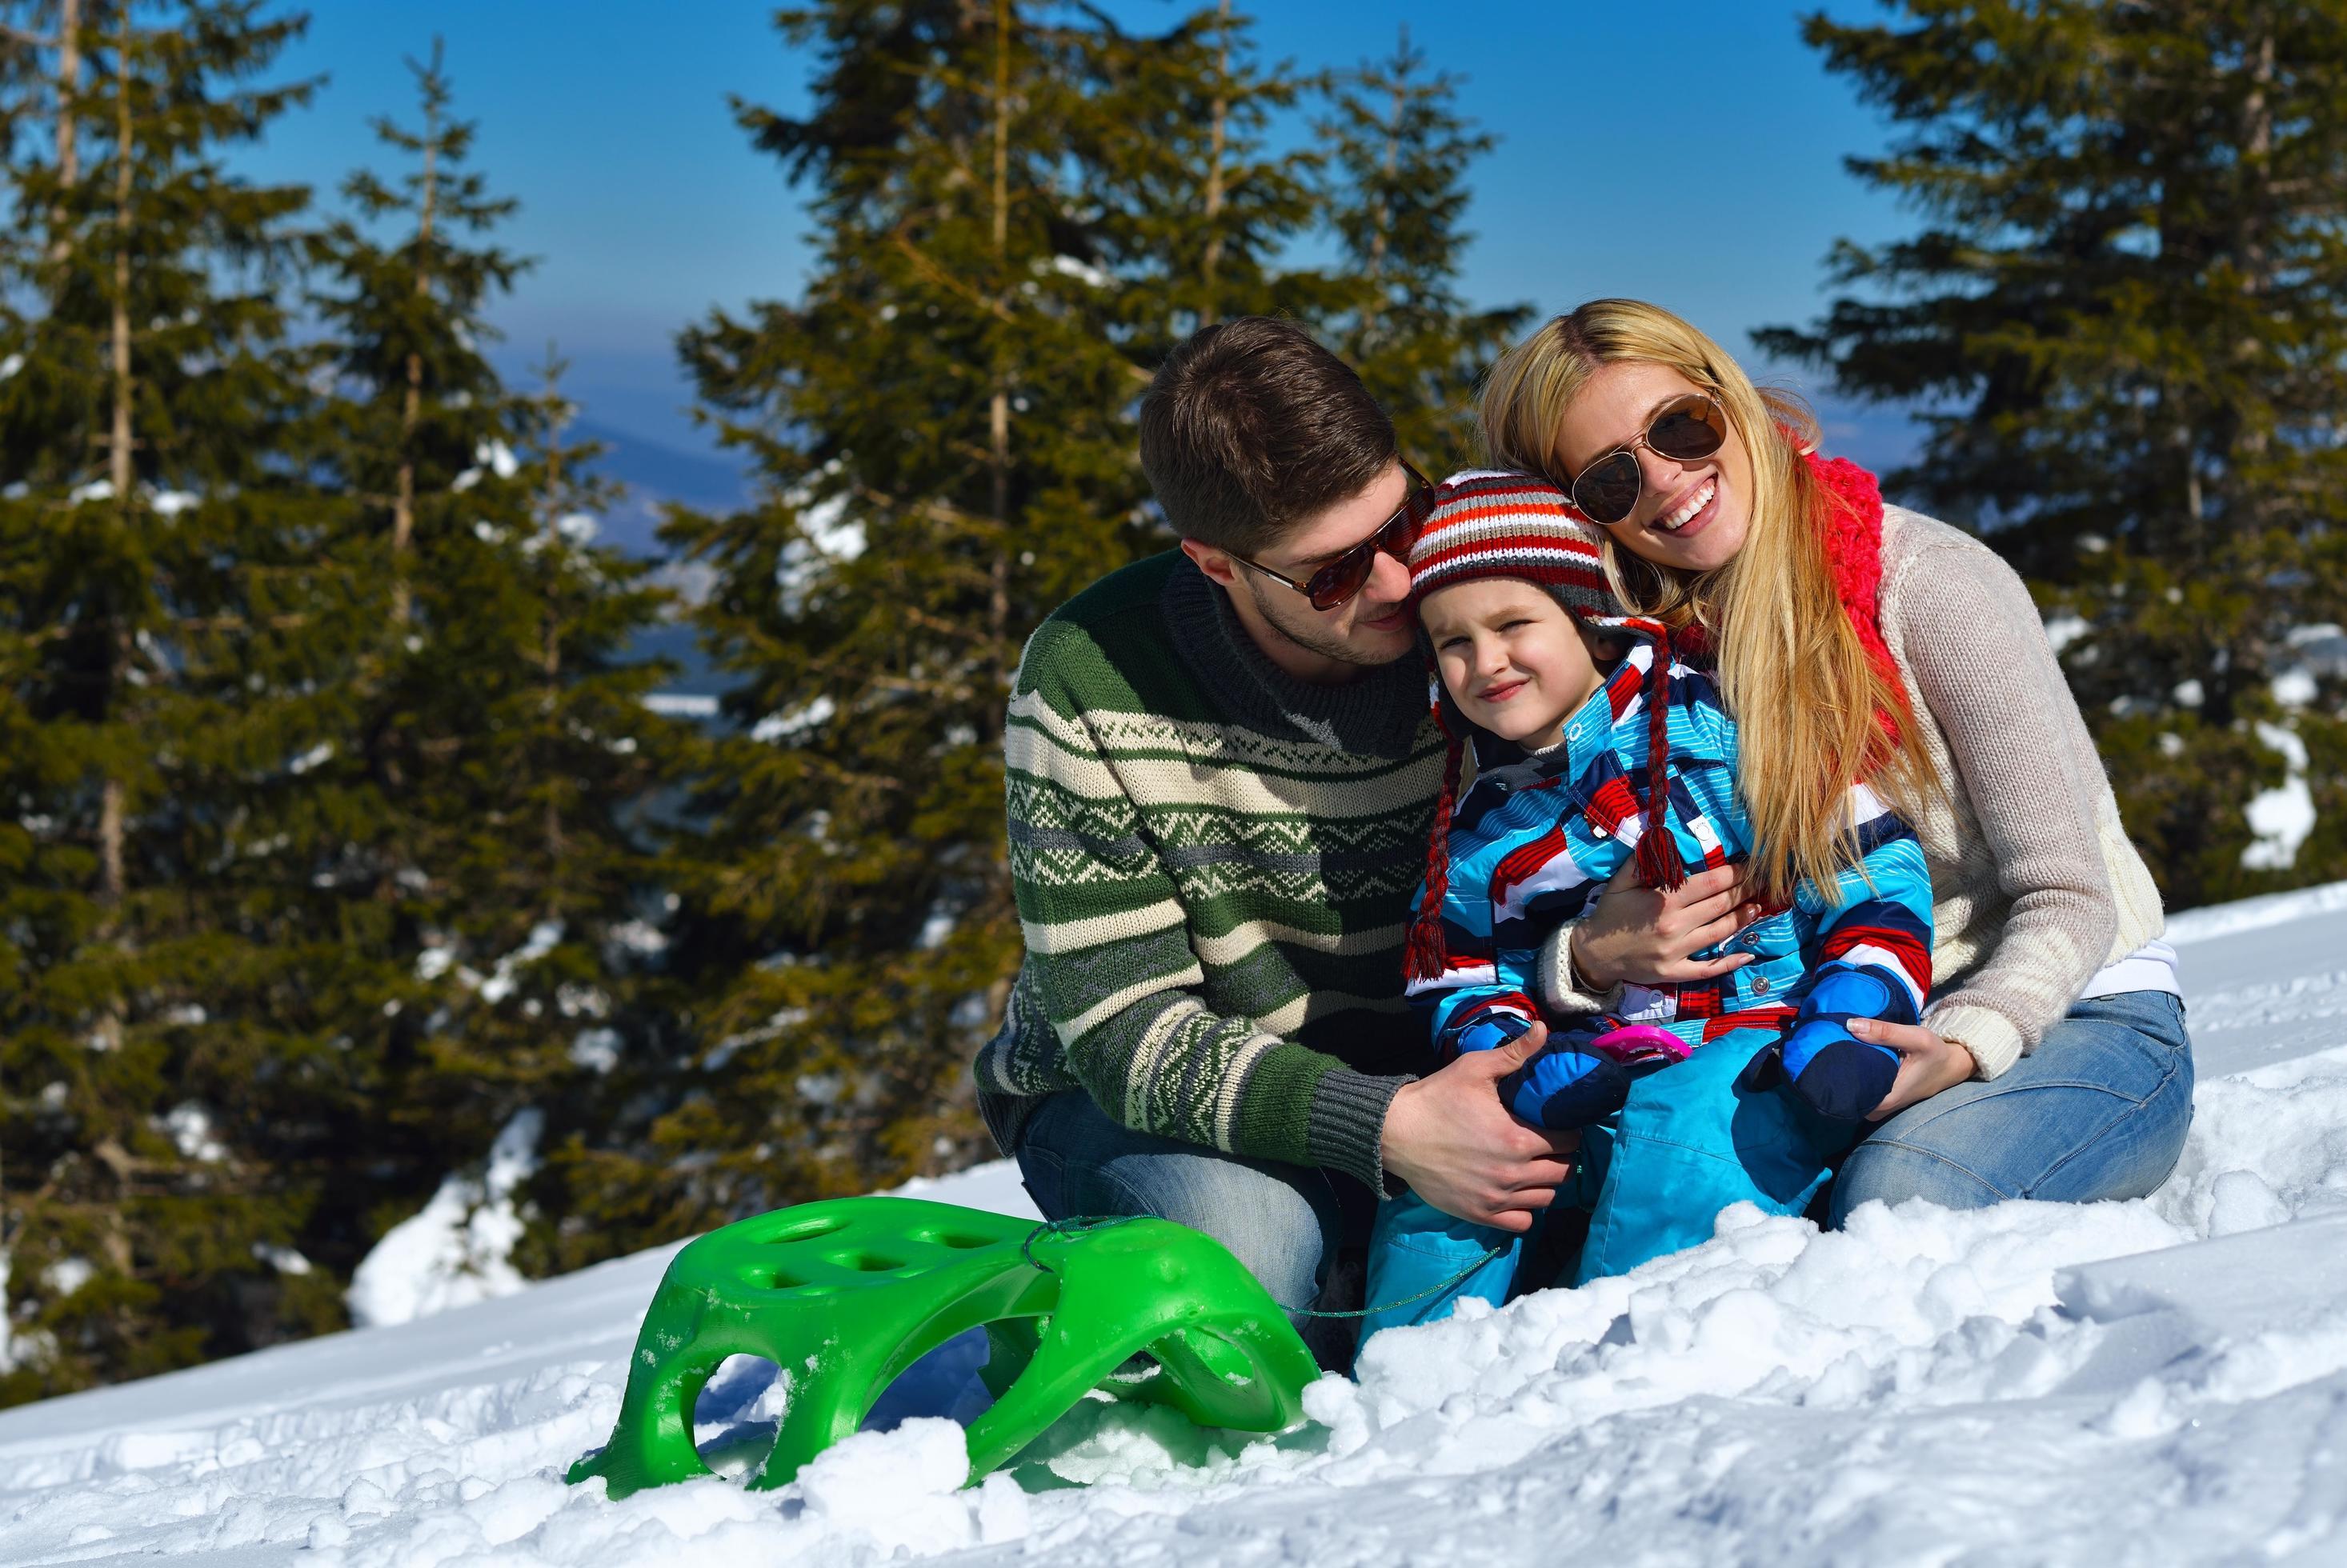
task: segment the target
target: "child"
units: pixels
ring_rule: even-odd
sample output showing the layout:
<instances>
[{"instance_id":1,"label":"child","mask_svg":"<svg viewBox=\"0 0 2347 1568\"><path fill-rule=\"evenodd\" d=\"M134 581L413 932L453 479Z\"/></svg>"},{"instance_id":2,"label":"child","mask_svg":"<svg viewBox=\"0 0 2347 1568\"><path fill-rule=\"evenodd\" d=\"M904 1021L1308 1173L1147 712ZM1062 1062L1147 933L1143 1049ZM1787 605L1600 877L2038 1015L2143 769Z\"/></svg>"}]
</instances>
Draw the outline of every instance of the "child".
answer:
<instances>
[{"instance_id":1,"label":"child","mask_svg":"<svg viewBox=\"0 0 2347 1568\"><path fill-rule=\"evenodd\" d=\"M1434 701L1452 746L1409 948L1409 993L1444 1058L1513 1040L1540 1020L1530 983L1539 948L1561 923L1577 916L1626 859L1650 886L1675 886L1694 868L1742 862L1751 847L1735 789L1736 727L1709 677L1674 661L1661 625L1622 616L1604 578L1600 538L1554 487L1528 476L1475 471L1447 480L1409 559L1414 596L1440 676ZM1928 875L1913 835L1861 785L1848 803L1855 863L1829 892L1809 886L1723 945L1755 958L1718 978L1658 989L1626 985L1613 1014L1562 1020L1537 1056L1501 1084L1513 1113L1548 1128L1584 1128L1580 1169L1558 1198L1593 1210L1579 1279L1615 1273L1708 1238L1718 1209L1743 1199L1777 1213L1800 1214L1895 1077L1898 1057L1841 1027L1856 1015L1914 1023L1930 984L1931 898ZM1517 1238L1450 1218L1408 1194L1381 1206L1366 1298L1392 1303L1454 1275L1494 1245L1503 1251L1458 1288L1371 1317L1363 1330L1442 1317L1459 1294L1501 1300L1515 1261ZM1631 640L1609 673L1597 658L1602 633ZM1462 794L1457 783L1471 743L1475 774Z\"/></svg>"}]
</instances>

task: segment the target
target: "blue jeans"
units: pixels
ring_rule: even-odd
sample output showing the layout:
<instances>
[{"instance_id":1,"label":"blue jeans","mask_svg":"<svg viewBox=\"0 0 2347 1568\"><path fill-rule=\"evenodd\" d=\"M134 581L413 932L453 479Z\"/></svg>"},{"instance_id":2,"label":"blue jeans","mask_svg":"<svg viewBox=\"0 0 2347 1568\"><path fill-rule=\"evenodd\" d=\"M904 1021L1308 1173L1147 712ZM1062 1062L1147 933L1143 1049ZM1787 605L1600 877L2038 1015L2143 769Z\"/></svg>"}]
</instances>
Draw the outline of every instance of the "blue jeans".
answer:
<instances>
[{"instance_id":1,"label":"blue jeans","mask_svg":"<svg viewBox=\"0 0 2347 1568\"><path fill-rule=\"evenodd\" d=\"M1320 1169L1245 1158L1125 1127L1112 1121L1081 1091L1050 1095L1029 1115L1014 1152L1028 1190L1047 1219L1104 1214L1155 1216L1174 1221L1211 1235L1227 1248L1285 1307L1317 1308L1348 1229L1338 1179ZM1358 1181L1343 1183L1367 1199Z\"/></svg>"},{"instance_id":2,"label":"blue jeans","mask_svg":"<svg viewBox=\"0 0 2347 1568\"><path fill-rule=\"evenodd\" d=\"M1830 1223L1838 1228L1855 1207L1870 1200L1896 1204L1917 1196L1951 1208L1982 1207L2010 1198L2080 1202L2142 1196L2156 1189L2176 1166L2189 1125L2194 1073L2182 1002L2165 991L2137 991L2079 1001L2046 1031L2037 1048L1995 1081L1963 1082L1891 1118L1857 1146L1844 1163L1831 1194Z\"/></svg>"}]
</instances>

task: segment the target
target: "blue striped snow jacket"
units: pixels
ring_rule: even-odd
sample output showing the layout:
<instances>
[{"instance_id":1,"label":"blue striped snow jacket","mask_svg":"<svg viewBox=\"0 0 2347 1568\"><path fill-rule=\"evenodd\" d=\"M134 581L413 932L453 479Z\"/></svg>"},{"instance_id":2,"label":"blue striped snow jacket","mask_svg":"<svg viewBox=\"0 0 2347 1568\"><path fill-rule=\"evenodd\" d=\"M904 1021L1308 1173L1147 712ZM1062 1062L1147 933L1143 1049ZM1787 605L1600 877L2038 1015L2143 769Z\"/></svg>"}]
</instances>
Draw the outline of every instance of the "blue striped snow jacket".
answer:
<instances>
[{"instance_id":1,"label":"blue striped snow jacket","mask_svg":"<svg viewBox=\"0 0 2347 1568\"><path fill-rule=\"evenodd\" d=\"M1565 726L1562 745L1534 755L1480 731L1474 735L1475 775L1456 804L1450 829L1448 889L1442 910L1443 973L1407 988L1443 1057L1512 1039L1540 1017L1534 982L1539 948L1561 923L1574 918L1634 852L1642 830L1647 765L1646 687L1655 645L1642 639ZM1913 832L1861 784L1848 803L1863 857L1828 891L1803 882L1791 906L1768 913L1702 957L1742 949L1755 960L1716 979L1660 988L1626 985L1617 1011L1590 1024L1659 1023L1693 1047L1742 1027L1792 1031L1815 990L1830 974L1860 971L1882 981L1889 1001L1874 1013L1898 1022L1916 1022L1931 984L1932 902L1928 872ZM1667 822L1689 873L1746 860L1751 848L1749 824L1736 790L1737 728L1709 675L1675 661L1669 669Z\"/></svg>"}]
</instances>

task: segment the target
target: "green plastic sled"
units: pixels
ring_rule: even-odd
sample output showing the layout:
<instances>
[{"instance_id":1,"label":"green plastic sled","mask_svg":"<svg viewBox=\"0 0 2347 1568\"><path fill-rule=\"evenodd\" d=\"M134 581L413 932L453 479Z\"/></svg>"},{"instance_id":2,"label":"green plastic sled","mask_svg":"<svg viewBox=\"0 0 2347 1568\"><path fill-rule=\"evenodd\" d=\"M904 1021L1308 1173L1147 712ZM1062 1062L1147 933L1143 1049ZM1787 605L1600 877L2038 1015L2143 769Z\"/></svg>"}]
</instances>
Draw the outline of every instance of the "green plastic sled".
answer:
<instances>
[{"instance_id":1,"label":"green plastic sled","mask_svg":"<svg viewBox=\"0 0 2347 1568\"><path fill-rule=\"evenodd\" d=\"M731 1225L692 1241L670 1263L637 1337L620 1418L607 1447L570 1469L569 1482L603 1475L611 1497L710 1472L696 1451L692 1419L697 1396L723 1360L737 1354L768 1358L786 1379L784 1416L753 1488L781 1487L827 1446L856 1431L879 1394L920 1357L973 1327L987 1327L991 1357L979 1375L997 1399L967 1432L972 1482L1011 1458L1138 1351L1155 1359L1157 1373L1121 1391L1167 1404L1198 1424L1269 1433L1300 1419L1302 1389L1318 1375L1312 1357L1268 1292L1223 1247L1206 1235L1167 1221L1139 1217L1070 1232L1043 1231L1033 1221L910 1198L862 1197L804 1204Z\"/></svg>"}]
</instances>

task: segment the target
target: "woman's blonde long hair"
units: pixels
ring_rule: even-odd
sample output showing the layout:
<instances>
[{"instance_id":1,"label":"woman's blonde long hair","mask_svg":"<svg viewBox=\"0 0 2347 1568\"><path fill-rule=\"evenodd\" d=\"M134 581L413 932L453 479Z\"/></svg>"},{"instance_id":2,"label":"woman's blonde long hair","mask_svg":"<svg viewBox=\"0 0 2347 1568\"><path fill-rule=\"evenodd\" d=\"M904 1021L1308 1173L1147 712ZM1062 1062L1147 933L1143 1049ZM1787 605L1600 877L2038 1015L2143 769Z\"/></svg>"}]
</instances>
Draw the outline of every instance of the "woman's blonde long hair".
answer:
<instances>
[{"instance_id":1,"label":"woman's blonde long hair","mask_svg":"<svg viewBox=\"0 0 2347 1568\"><path fill-rule=\"evenodd\" d=\"M1846 803L1852 785L1862 781L1911 821L1938 789L1919 728L1898 683L1875 665L1841 603L1828 548L1829 508L1840 505L1802 456L1819 439L1814 415L1796 395L1756 386L1731 357L1692 324L1649 302L1605 298L1553 319L1501 356L1486 381L1480 409L1482 439L1495 463L1570 483L1556 446L1565 414L1600 364L1645 362L1671 369L1718 399L1749 457L1753 477L1749 532L1732 560L1707 573L1687 574L1654 565L1607 537L1607 575L1626 606L1675 630L1699 624L1717 649L1719 685L1739 729L1738 784L1751 819L1756 892L1771 903L1788 902L1802 879L1830 891L1839 872L1860 858Z\"/></svg>"}]
</instances>

